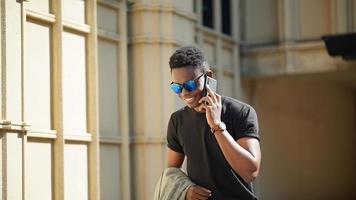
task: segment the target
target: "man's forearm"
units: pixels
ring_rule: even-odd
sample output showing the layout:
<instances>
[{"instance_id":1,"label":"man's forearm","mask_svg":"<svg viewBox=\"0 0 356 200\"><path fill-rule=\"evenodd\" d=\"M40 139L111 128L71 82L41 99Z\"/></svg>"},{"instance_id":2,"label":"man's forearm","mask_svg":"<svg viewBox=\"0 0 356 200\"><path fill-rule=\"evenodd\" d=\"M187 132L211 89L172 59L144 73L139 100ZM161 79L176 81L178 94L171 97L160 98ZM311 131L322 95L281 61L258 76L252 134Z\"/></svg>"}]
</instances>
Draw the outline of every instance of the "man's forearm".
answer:
<instances>
[{"instance_id":1,"label":"man's forearm","mask_svg":"<svg viewBox=\"0 0 356 200\"><path fill-rule=\"evenodd\" d=\"M259 159L254 155L235 141L229 133L225 130L226 131L216 131L214 134L219 145L226 159L235 172L236 172L247 182L251 182L257 176L259 168Z\"/></svg>"}]
</instances>

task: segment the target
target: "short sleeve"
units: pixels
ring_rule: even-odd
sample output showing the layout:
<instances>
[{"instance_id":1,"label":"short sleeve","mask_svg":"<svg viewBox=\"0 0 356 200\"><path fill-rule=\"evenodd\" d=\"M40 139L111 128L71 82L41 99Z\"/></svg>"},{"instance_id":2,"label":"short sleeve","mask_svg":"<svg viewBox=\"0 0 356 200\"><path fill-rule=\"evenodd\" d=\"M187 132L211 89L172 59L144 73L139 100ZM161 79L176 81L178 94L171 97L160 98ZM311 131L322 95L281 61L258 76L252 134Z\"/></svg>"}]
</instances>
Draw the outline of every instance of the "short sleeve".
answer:
<instances>
[{"instance_id":1,"label":"short sleeve","mask_svg":"<svg viewBox=\"0 0 356 200\"><path fill-rule=\"evenodd\" d=\"M183 150L181 143L178 136L177 129L177 123L175 119L173 114L172 114L168 124L167 137L167 145L170 149L179 153L184 153Z\"/></svg>"},{"instance_id":2,"label":"short sleeve","mask_svg":"<svg viewBox=\"0 0 356 200\"><path fill-rule=\"evenodd\" d=\"M247 105L245 105L240 111L235 118L234 123L235 124L234 129L235 134L234 135L234 139L236 140L243 137L253 137L259 140L260 140L259 135L259 128L257 116L256 111L251 106Z\"/></svg>"}]
</instances>

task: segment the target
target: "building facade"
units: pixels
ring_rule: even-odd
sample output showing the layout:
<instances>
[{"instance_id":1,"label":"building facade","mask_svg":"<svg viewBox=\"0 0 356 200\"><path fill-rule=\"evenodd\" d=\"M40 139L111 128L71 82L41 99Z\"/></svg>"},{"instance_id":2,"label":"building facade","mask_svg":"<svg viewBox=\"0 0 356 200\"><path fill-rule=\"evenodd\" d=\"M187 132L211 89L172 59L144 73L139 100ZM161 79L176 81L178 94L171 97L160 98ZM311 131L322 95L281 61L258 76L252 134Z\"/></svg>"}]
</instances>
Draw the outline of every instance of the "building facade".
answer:
<instances>
[{"instance_id":1,"label":"building facade","mask_svg":"<svg viewBox=\"0 0 356 200\"><path fill-rule=\"evenodd\" d=\"M40 199L105 199L152 199L155 185L166 164L166 130L170 114L183 105L169 90L170 74L168 59L175 49L184 45L198 45L205 51L218 83L218 93L245 101L254 106L259 116L262 153L261 173L255 183L256 194L262 199L304 199L355 198L356 162L356 62L329 57L320 38L323 35L352 32L356 29L356 1L351 0L228 0L0 0L1 29L0 124L1 200Z\"/></svg>"}]
</instances>

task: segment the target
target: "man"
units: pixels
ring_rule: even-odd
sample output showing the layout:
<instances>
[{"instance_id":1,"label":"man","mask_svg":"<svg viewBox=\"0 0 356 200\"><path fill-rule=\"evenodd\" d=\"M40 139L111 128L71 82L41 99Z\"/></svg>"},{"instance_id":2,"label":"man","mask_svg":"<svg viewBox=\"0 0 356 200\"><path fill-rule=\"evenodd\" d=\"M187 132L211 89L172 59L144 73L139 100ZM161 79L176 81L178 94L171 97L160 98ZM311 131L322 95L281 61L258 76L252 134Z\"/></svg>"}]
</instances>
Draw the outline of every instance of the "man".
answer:
<instances>
[{"instance_id":1,"label":"man","mask_svg":"<svg viewBox=\"0 0 356 200\"><path fill-rule=\"evenodd\" d=\"M227 97L222 96L214 92L207 86L206 88L207 92L206 96L202 96L205 80L207 76L212 76L212 72L202 51L199 48L187 46L176 50L170 58L169 65L170 63L172 81L171 88L184 102L186 106L172 114L168 126L167 136L168 146L168 167L175 167L180 168L186 155L187 157L187 171L189 179L197 185L188 187L186 198L187 200L198 199L212 199L216 200L243 199L257 199L252 192L251 182L255 179L259 171L261 156L259 143L258 126L257 118L255 110L249 105L237 100Z\"/></svg>"}]
</instances>

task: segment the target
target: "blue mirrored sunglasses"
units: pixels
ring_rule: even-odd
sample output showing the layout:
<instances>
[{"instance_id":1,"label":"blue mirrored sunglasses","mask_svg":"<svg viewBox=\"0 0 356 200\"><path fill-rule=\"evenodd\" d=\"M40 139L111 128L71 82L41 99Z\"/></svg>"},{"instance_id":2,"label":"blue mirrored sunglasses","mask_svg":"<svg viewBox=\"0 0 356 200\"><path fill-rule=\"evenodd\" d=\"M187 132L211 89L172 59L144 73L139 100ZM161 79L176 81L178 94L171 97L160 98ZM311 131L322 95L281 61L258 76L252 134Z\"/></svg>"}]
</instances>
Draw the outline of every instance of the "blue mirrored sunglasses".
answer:
<instances>
[{"instance_id":1,"label":"blue mirrored sunglasses","mask_svg":"<svg viewBox=\"0 0 356 200\"><path fill-rule=\"evenodd\" d=\"M182 84L177 83L173 82L170 85L171 88L174 93L178 94L182 92L183 88L188 91L190 92L195 90L197 87L197 83L196 81L204 75L206 75L204 74L206 73L202 74L196 78L192 80L189 80L185 82Z\"/></svg>"}]
</instances>

